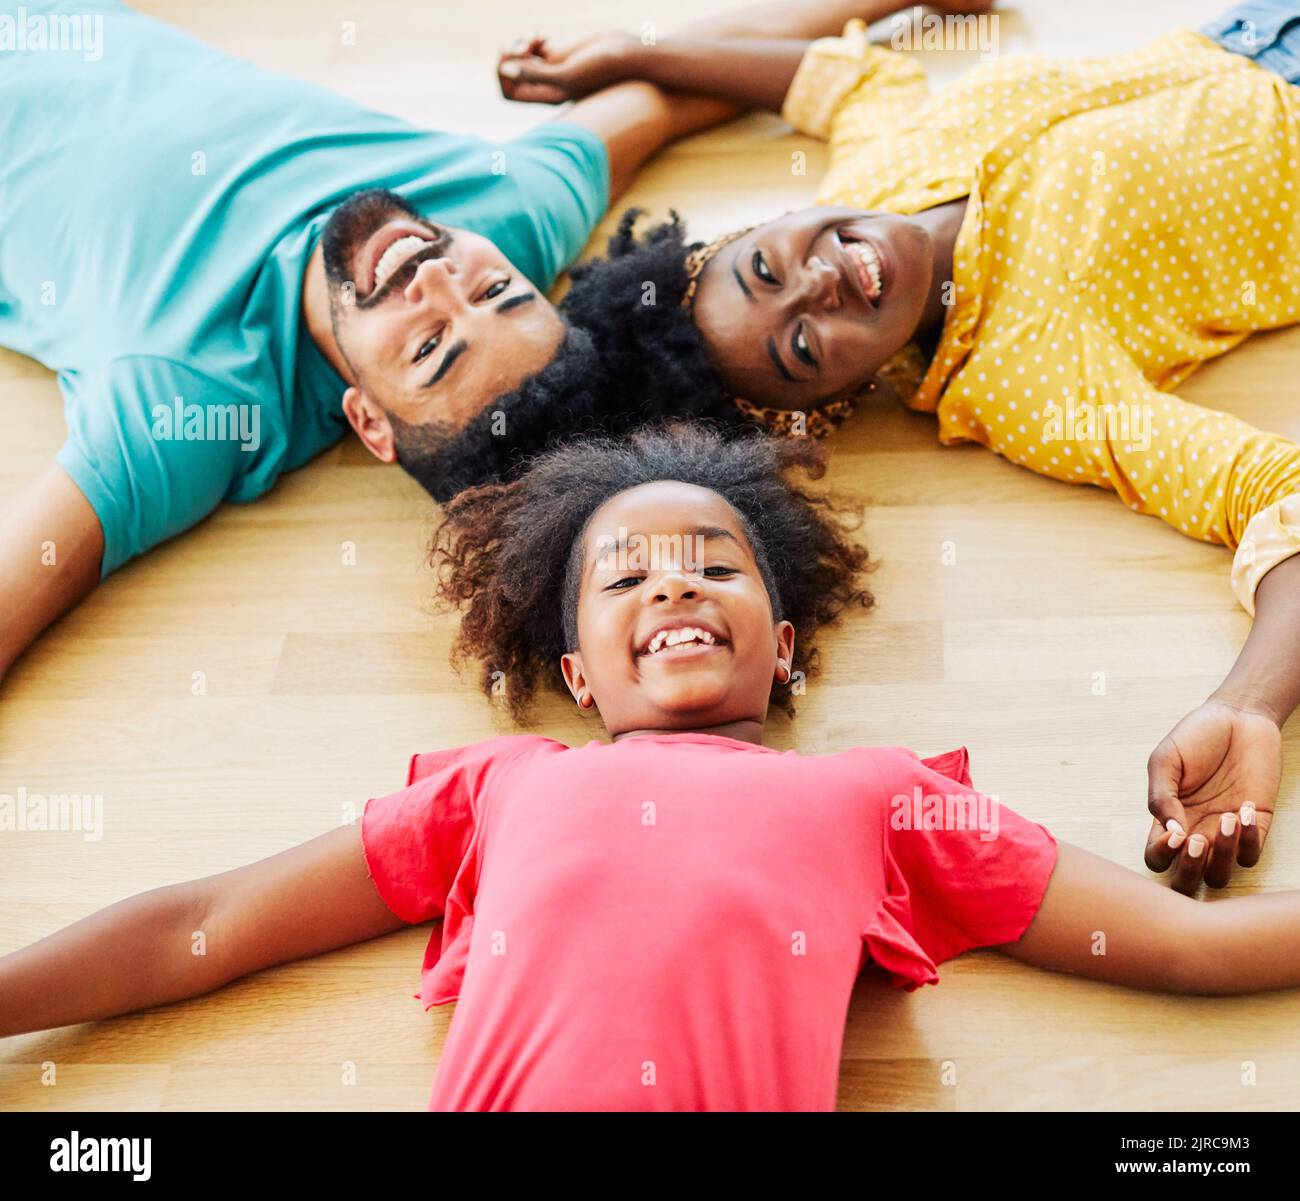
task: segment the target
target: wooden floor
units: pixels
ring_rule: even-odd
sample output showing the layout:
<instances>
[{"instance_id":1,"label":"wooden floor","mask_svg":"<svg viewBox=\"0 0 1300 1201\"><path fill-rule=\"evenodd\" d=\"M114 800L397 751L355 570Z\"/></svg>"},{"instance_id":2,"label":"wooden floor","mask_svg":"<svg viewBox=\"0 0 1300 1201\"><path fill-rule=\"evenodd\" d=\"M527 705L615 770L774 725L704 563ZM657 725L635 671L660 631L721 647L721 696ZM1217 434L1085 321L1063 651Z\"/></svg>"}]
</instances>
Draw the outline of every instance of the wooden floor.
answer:
<instances>
[{"instance_id":1,"label":"wooden floor","mask_svg":"<svg viewBox=\"0 0 1300 1201\"><path fill-rule=\"evenodd\" d=\"M472 742L502 729L469 683L449 675L450 620L430 617L421 555L433 517L421 493L399 471L377 465L350 438L251 506L227 506L198 529L120 572L23 659L0 690L0 791L102 793L106 833L94 843L73 832L0 834L0 953L14 949L131 892L240 865L325 831L366 798L399 787L410 752ZM877 612L832 636L796 723L773 722L771 742L817 752L862 743L910 744L924 754L968 744L977 784L1072 841L1140 871L1146 828L1144 759L1167 728L1217 684L1249 627L1227 586L1230 556L1129 512L1108 493L1041 480L977 448L940 449L928 417L886 409L865 413L836 438L832 483L870 505L865 535L879 558ZM839 1100L849 1109L1293 1108L1300 1104L1300 994L1229 1000L1171 999L1050 976L981 951L946 967L942 986L906 996L864 978L849 1013ZM215 996L133 1017L9 1040L0 1046L0 1108L418 1108L426 1103L451 1010L424 1012L413 998L426 929L249 978ZM516 0L453 4L157 0L143 7L240 56L315 80L423 123L508 134L544 115L497 100L489 67L495 47L532 29L535 7ZM703 235L806 202L821 154L772 120L755 118L680 147L653 164L629 199L659 211L676 204ZM1215 14L1218 3L1034 2L1004 17L1002 51L1103 52ZM1192 379L1184 395L1296 436L1300 330L1260 337ZM0 497L10 497L60 446L64 430L53 376L31 362L0 351ZM1299 781L1289 769L1266 859L1228 894L1300 886ZM644 20L632 1L555 0L547 9L558 33ZM540 710L537 730L570 740L592 736L593 727L557 701ZM659 0L654 11L663 30L702 7L687 0ZM808 179L790 177L789 151L801 145L813 152ZM356 47L340 47L339 27L362 12ZM340 566L341 542L356 542L358 564ZM941 565L942 543L956 544L956 565Z\"/></svg>"}]
</instances>

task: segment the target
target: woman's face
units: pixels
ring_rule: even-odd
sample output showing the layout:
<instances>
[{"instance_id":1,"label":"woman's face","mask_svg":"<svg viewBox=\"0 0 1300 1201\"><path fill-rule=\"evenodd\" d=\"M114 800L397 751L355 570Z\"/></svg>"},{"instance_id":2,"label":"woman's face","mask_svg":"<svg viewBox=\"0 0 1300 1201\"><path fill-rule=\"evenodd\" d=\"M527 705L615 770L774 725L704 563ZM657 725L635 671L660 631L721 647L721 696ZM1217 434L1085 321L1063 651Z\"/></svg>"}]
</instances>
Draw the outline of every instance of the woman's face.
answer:
<instances>
[{"instance_id":1,"label":"woman's face","mask_svg":"<svg viewBox=\"0 0 1300 1201\"><path fill-rule=\"evenodd\" d=\"M775 620L765 584L740 521L726 499L707 489L674 480L636 486L611 498L593 514L586 534L577 608L578 648L562 657L565 680L580 705L597 707L611 736L638 730L699 730L740 722L764 723L773 681L792 660L794 630L789 622Z\"/></svg>"},{"instance_id":2,"label":"woman's face","mask_svg":"<svg viewBox=\"0 0 1300 1201\"><path fill-rule=\"evenodd\" d=\"M693 316L729 392L767 406L798 410L864 386L884 363L913 338L922 316L932 284L935 245L927 229L904 215L834 207L806 208L755 228L723 248L710 260L699 281Z\"/></svg>"}]
</instances>

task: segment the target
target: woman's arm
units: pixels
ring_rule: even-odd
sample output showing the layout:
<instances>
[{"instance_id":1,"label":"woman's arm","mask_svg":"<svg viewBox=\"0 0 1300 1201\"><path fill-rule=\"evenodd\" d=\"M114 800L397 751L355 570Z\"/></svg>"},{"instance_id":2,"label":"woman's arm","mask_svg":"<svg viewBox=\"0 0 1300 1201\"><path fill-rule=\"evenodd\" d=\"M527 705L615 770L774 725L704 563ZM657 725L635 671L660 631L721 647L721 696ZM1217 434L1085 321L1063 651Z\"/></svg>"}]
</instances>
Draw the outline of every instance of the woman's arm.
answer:
<instances>
[{"instance_id":1,"label":"woman's arm","mask_svg":"<svg viewBox=\"0 0 1300 1201\"><path fill-rule=\"evenodd\" d=\"M1300 890L1224 900L1209 904L1199 903L1120 866L1068 844L1059 844L1058 860L1038 912L1021 939L998 948L1011 957L1042 967L1143 989L1196 994L1238 994L1300 986Z\"/></svg>"},{"instance_id":2,"label":"woman's arm","mask_svg":"<svg viewBox=\"0 0 1300 1201\"><path fill-rule=\"evenodd\" d=\"M109 1017L203 994L259 969L374 938L405 925L385 906L367 872L358 824L340 828L290 850L245 867L206 878L150 891L122 901L0 960L0 1037Z\"/></svg>"}]
</instances>

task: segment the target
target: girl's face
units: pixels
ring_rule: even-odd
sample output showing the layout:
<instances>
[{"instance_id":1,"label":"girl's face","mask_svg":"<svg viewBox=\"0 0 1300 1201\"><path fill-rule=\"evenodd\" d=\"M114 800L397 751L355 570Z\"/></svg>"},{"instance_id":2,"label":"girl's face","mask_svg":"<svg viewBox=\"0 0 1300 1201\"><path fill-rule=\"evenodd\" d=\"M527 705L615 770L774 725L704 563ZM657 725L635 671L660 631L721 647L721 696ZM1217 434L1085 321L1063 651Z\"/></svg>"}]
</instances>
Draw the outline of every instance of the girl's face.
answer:
<instances>
[{"instance_id":1,"label":"girl's face","mask_svg":"<svg viewBox=\"0 0 1300 1201\"><path fill-rule=\"evenodd\" d=\"M764 723L773 678L787 678L795 634L789 622L775 621L766 588L737 514L721 496L707 489L676 481L662 481L634 487L611 498L593 515L585 535L577 614L579 649L566 654L561 661L566 682L581 708L597 707L611 735L654 730L698 730L746 722Z\"/></svg>"},{"instance_id":2,"label":"girl's face","mask_svg":"<svg viewBox=\"0 0 1300 1201\"><path fill-rule=\"evenodd\" d=\"M754 229L723 248L710 260L698 284L693 315L724 383L731 393L766 406L798 410L865 386L883 364L912 339L921 319L931 287L936 247L928 229L903 215L833 207L803 209Z\"/></svg>"}]
</instances>

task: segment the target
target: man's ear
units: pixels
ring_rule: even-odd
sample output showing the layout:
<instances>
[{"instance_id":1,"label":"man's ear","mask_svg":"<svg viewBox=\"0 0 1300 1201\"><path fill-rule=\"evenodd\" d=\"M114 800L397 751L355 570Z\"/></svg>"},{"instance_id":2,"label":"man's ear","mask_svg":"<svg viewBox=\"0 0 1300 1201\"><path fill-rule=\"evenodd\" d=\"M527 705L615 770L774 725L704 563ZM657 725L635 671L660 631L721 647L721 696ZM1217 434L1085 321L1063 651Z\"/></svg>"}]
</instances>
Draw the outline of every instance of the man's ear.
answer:
<instances>
[{"instance_id":1,"label":"man's ear","mask_svg":"<svg viewBox=\"0 0 1300 1201\"><path fill-rule=\"evenodd\" d=\"M580 652L566 652L561 659L562 673L566 684L580 709L590 709L594 707L594 699L586 681Z\"/></svg>"},{"instance_id":2,"label":"man's ear","mask_svg":"<svg viewBox=\"0 0 1300 1201\"><path fill-rule=\"evenodd\" d=\"M396 461L396 450L392 426L383 408L360 387L352 386L345 391L342 400L342 408L351 426L368 450L382 462L391 463Z\"/></svg>"}]
</instances>

